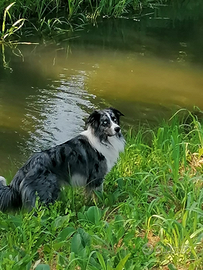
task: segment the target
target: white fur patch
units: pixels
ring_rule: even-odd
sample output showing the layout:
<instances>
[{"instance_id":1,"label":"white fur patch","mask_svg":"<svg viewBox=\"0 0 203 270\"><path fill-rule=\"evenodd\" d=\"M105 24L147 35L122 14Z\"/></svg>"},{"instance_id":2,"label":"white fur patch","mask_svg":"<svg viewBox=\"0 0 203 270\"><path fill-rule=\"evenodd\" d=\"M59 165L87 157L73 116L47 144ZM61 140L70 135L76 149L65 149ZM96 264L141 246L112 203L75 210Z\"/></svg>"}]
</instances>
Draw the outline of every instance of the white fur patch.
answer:
<instances>
[{"instance_id":1,"label":"white fur patch","mask_svg":"<svg viewBox=\"0 0 203 270\"><path fill-rule=\"evenodd\" d=\"M6 179L2 176L0 176L0 181L5 187L6 185Z\"/></svg>"},{"instance_id":2,"label":"white fur patch","mask_svg":"<svg viewBox=\"0 0 203 270\"><path fill-rule=\"evenodd\" d=\"M110 115L106 112L106 114L108 117L111 125L110 129L110 133L108 134L111 134L113 137L116 133L115 128L119 128L118 127L120 128L118 124L114 123L111 119Z\"/></svg>"},{"instance_id":3,"label":"white fur patch","mask_svg":"<svg viewBox=\"0 0 203 270\"><path fill-rule=\"evenodd\" d=\"M83 176L80 174L74 174L71 178L71 186L76 187L84 186L86 185L86 181L87 179Z\"/></svg>"},{"instance_id":4,"label":"white fur patch","mask_svg":"<svg viewBox=\"0 0 203 270\"><path fill-rule=\"evenodd\" d=\"M92 130L91 127L88 127L88 129L82 132L81 135L83 135L87 137L89 141L93 148L94 148L99 152L106 158L107 162L107 168L108 172L110 171L117 161L118 157L119 157L119 153L124 151L125 141L123 137L118 138L117 136L113 136L108 138L109 142L108 144L101 143L97 137L95 136L94 135Z\"/></svg>"}]
</instances>

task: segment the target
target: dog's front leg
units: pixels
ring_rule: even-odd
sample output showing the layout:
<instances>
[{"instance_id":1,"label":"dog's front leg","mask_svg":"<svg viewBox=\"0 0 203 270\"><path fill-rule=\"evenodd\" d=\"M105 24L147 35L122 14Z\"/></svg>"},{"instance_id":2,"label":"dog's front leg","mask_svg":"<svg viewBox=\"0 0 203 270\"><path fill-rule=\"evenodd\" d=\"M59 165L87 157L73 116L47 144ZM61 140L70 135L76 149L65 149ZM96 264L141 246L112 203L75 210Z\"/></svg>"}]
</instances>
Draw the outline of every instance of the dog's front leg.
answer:
<instances>
[{"instance_id":1,"label":"dog's front leg","mask_svg":"<svg viewBox=\"0 0 203 270\"><path fill-rule=\"evenodd\" d=\"M91 196L94 191L103 193L103 178L101 179L97 179L95 182L95 180L88 183L85 189L86 189L86 194L89 196Z\"/></svg>"},{"instance_id":2,"label":"dog's front leg","mask_svg":"<svg viewBox=\"0 0 203 270\"><path fill-rule=\"evenodd\" d=\"M102 184L94 189L96 191L103 193L103 181Z\"/></svg>"}]
</instances>

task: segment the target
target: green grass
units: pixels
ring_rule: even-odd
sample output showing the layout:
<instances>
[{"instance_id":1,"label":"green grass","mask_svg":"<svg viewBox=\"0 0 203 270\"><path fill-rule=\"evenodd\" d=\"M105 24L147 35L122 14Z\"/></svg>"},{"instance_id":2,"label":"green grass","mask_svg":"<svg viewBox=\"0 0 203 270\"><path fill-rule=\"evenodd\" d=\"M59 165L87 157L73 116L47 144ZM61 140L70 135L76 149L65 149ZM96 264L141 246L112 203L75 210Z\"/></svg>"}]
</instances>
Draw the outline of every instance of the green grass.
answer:
<instances>
[{"instance_id":1,"label":"green grass","mask_svg":"<svg viewBox=\"0 0 203 270\"><path fill-rule=\"evenodd\" d=\"M80 190L67 189L63 191L62 198L48 209L40 206L29 213L24 212L9 214L0 213L0 269L73 269L106 270L175 269L202 269L203 261L203 181L202 177L203 149L203 126L195 116L190 114L185 122L176 116L154 129L142 127L136 132L132 130L126 134L127 143L125 153L121 155L119 162L107 176L104 187L105 192L102 196L98 194L96 199L88 202Z\"/></svg>"},{"instance_id":2,"label":"green grass","mask_svg":"<svg viewBox=\"0 0 203 270\"><path fill-rule=\"evenodd\" d=\"M18 28L23 22L26 33L26 35L39 32L40 34L49 35L65 33L81 26L83 26L87 23L92 22L96 22L97 17L118 17L122 15L134 14L136 11L140 10L144 7L152 7L152 4L163 3L167 2L167 0L109 0L44 0L16 0L17 1L0 0L0 24L4 24L5 20L4 15L4 10L12 5L10 12L10 18L6 22L7 28L13 27L13 22L19 21ZM5 33L0 31L2 37Z\"/></svg>"}]
</instances>

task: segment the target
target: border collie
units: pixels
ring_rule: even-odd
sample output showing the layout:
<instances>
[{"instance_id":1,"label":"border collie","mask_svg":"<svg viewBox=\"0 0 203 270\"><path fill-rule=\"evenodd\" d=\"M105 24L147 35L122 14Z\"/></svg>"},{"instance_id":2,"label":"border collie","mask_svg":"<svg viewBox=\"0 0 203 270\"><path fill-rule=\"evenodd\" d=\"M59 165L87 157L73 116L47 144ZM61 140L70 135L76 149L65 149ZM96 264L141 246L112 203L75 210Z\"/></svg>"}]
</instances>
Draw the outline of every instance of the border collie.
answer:
<instances>
[{"instance_id":1,"label":"border collie","mask_svg":"<svg viewBox=\"0 0 203 270\"><path fill-rule=\"evenodd\" d=\"M62 144L41 152L34 154L18 171L8 187L4 177L0 177L0 211L12 210L24 207L30 209L35 206L36 198L38 195L40 202L46 204L52 203L58 198L61 187L66 184L73 186L84 186L88 194L95 190L103 192L103 181L104 177L111 169L115 164L119 156L119 153L124 151L125 141L119 125L119 118L124 115L116 109L112 108L99 111L94 111L88 118L86 123L87 129L74 138Z\"/></svg>"}]
</instances>

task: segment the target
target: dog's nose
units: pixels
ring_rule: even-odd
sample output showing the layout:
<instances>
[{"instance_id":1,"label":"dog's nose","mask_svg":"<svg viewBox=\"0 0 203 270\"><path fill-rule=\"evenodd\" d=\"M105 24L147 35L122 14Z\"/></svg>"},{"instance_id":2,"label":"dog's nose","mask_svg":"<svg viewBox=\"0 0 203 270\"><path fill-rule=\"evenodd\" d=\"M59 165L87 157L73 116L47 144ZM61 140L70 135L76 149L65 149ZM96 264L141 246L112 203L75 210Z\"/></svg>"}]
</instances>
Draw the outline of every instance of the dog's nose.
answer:
<instances>
[{"instance_id":1,"label":"dog's nose","mask_svg":"<svg viewBox=\"0 0 203 270\"><path fill-rule=\"evenodd\" d=\"M122 129L120 127L116 127L113 129L117 132L115 133L120 133L118 132Z\"/></svg>"}]
</instances>

